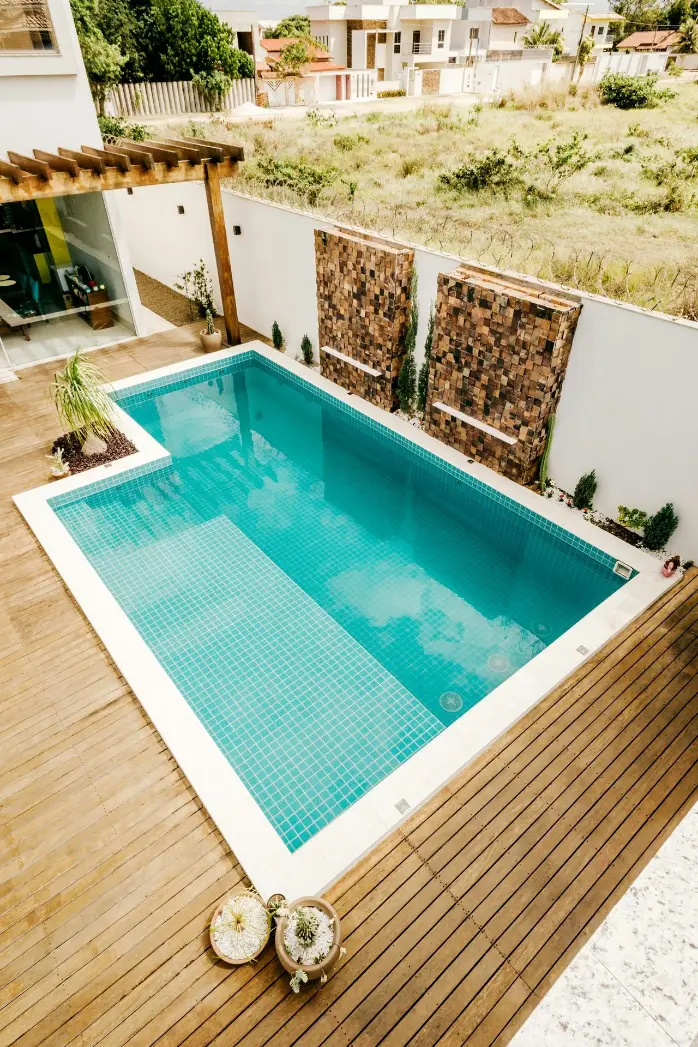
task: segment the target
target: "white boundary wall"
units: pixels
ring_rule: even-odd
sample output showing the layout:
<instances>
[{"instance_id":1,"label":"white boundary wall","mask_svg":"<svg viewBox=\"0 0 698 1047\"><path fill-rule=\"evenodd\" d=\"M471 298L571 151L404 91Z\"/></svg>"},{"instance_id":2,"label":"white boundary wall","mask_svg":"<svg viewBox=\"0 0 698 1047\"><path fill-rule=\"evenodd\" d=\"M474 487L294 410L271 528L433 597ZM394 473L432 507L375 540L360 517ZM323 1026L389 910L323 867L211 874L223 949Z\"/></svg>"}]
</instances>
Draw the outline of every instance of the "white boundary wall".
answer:
<instances>
[{"instance_id":1,"label":"white boundary wall","mask_svg":"<svg viewBox=\"0 0 698 1047\"><path fill-rule=\"evenodd\" d=\"M595 467L599 481L596 506L614 517L619 503L652 512L671 500L682 521L671 545L680 555L698 557L698 410L695 403L698 384L698 324L575 291L583 305L558 412L549 472L565 489L572 489L581 474ZM334 223L282 207L224 191L224 203L240 321L268 337L274 318L279 322L291 356L300 356L300 339L307 332L317 352L317 318L313 229L333 229ZM215 278L215 266L203 185L183 184L136 190L131 197L119 191L119 204L134 266L172 287L179 274L203 257ZM435 298L437 274L450 271L459 263L456 257L416 248L416 262L419 278L420 326L417 355L421 359L430 302ZM233 236L232 225L241 225L241 236ZM185 205L185 215L177 214L177 204Z\"/></svg>"}]
</instances>

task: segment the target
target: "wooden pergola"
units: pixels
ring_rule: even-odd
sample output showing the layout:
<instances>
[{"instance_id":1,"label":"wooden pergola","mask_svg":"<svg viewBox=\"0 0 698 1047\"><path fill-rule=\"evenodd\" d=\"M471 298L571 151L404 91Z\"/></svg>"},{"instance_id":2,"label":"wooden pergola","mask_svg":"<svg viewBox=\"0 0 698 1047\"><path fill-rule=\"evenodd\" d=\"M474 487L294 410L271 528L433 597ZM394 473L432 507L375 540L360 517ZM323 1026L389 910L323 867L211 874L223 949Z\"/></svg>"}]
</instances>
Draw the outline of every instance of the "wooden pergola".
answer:
<instances>
[{"instance_id":1,"label":"wooden pergola","mask_svg":"<svg viewBox=\"0 0 698 1047\"><path fill-rule=\"evenodd\" d=\"M57 154L34 148L32 157L8 151L8 161L0 161L0 203L23 202L57 196L196 181L204 181L223 308L226 336L229 345L237 345L241 340L219 179L236 175L238 162L244 159L243 147L191 138L141 141L119 139L103 148L83 146L78 150L59 148Z\"/></svg>"}]
</instances>

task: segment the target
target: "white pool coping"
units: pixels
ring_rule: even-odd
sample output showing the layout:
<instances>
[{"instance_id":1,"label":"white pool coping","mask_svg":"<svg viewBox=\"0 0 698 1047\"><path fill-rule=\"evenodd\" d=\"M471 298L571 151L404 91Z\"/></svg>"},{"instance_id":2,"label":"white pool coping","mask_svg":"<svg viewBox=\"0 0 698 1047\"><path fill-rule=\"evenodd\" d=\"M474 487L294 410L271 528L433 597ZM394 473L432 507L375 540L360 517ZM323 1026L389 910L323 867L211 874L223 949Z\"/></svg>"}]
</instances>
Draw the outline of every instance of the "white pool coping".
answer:
<instances>
[{"instance_id":1,"label":"white pool coping","mask_svg":"<svg viewBox=\"0 0 698 1047\"><path fill-rule=\"evenodd\" d=\"M299 848L291 853L158 661L48 503L65 492L89 489L95 482L170 458L169 452L116 405L117 424L138 449L137 453L114 463L16 495L14 501L175 758L254 885L265 898L279 891L292 898L323 891L584 661L640 613L676 580L662 578L658 560L594 526L561 504L539 496L449 448L410 423L351 394L304 365L256 341L116 381L110 388L121 391L157 379L186 372L251 351L284 367L306 381L484 483L640 572Z\"/></svg>"}]
</instances>

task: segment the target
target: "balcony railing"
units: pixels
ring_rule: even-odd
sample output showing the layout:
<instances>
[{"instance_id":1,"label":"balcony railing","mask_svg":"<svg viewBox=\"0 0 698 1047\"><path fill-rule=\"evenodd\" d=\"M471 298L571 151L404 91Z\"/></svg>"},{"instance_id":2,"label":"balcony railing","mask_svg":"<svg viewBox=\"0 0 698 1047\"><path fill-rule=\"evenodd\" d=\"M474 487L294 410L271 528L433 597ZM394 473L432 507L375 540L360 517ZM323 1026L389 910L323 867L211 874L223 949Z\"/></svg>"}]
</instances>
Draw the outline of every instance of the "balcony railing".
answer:
<instances>
[{"instance_id":1,"label":"balcony railing","mask_svg":"<svg viewBox=\"0 0 698 1047\"><path fill-rule=\"evenodd\" d=\"M414 55L430 55L432 52L432 42L413 42L411 45L411 53Z\"/></svg>"}]
</instances>

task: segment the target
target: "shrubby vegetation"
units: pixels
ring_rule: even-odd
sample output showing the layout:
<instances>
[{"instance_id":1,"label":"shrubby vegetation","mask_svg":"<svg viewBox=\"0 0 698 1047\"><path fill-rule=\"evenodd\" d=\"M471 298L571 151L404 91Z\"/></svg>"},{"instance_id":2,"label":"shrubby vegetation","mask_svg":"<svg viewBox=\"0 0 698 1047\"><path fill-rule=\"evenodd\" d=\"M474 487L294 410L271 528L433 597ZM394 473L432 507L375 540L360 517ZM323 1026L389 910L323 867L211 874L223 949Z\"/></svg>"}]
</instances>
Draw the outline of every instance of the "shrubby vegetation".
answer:
<instances>
[{"instance_id":1,"label":"shrubby vegetation","mask_svg":"<svg viewBox=\"0 0 698 1047\"><path fill-rule=\"evenodd\" d=\"M576 84L576 94L560 88L528 89L480 109L443 101L426 102L416 110L346 114L341 110L311 110L303 121L227 125L224 119L209 127L198 117L196 134L243 143L247 157L236 182L238 189L315 211L335 219L468 258L698 319L698 158L697 85L686 81L676 84L676 97L660 101L660 109L625 110L601 104L596 89ZM159 136L175 137L183 131L174 124L170 129L158 128Z\"/></svg>"},{"instance_id":2,"label":"shrubby vegetation","mask_svg":"<svg viewBox=\"0 0 698 1047\"><path fill-rule=\"evenodd\" d=\"M598 86L599 95L603 103L616 106L621 109L654 108L662 101L673 97L673 92L667 89L661 90L657 87L658 78L656 74L650 74L643 76L634 76L622 73L613 73L607 72L601 80Z\"/></svg>"},{"instance_id":3,"label":"shrubby vegetation","mask_svg":"<svg viewBox=\"0 0 698 1047\"><path fill-rule=\"evenodd\" d=\"M105 115L101 115L97 117L103 139L107 140L121 138L127 138L133 141L144 141L148 136L148 130L146 126L142 124L128 122L125 118Z\"/></svg>"}]
</instances>

